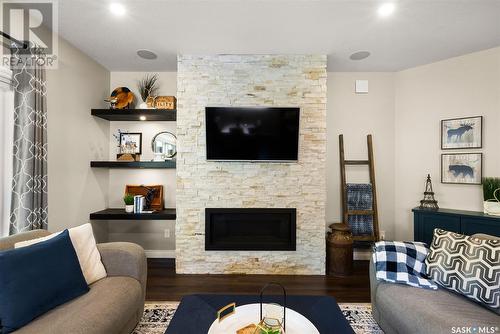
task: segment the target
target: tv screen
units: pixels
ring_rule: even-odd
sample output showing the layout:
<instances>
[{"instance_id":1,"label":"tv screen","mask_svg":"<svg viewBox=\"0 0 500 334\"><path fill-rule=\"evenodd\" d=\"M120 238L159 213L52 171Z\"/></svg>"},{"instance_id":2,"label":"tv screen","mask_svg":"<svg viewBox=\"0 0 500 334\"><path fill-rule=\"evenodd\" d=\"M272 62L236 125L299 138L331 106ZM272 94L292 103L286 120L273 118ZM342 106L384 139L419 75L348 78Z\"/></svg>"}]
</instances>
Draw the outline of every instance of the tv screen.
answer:
<instances>
[{"instance_id":1,"label":"tv screen","mask_svg":"<svg viewBox=\"0 0 500 334\"><path fill-rule=\"evenodd\" d=\"M276 108L246 107L206 107L206 137L207 159L211 160L292 161L298 160L299 125L300 108Z\"/></svg>"}]
</instances>

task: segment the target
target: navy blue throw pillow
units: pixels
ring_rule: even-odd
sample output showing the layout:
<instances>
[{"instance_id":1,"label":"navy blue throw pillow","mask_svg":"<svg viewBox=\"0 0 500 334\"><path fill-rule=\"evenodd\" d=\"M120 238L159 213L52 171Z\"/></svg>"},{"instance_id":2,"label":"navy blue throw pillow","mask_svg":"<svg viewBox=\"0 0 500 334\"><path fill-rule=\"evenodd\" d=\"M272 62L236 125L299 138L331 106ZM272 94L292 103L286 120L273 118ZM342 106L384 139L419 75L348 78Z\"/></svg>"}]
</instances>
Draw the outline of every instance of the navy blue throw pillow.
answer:
<instances>
[{"instance_id":1,"label":"navy blue throw pillow","mask_svg":"<svg viewBox=\"0 0 500 334\"><path fill-rule=\"evenodd\" d=\"M85 293L89 290L79 264L78 259L67 229L57 236L49 240L21 248L0 251L0 333L10 333L27 324L37 317L56 307Z\"/></svg>"}]
</instances>

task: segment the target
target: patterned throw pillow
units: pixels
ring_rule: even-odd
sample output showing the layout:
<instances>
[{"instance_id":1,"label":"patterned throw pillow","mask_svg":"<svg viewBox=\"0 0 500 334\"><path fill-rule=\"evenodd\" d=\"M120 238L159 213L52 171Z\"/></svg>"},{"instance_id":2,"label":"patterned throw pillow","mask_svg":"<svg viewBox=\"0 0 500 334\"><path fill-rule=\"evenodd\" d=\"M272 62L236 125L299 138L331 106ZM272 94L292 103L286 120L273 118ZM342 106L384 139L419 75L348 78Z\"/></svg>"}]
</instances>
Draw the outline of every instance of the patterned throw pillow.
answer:
<instances>
[{"instance_id":1,"label":"patterned throw pillow","mask_svg":"<svg viewBox=\"0 0 500 334\"><path fill-rule=\"evenodd\" d=\"M488 240L467 236L435 228L429 255L426 260L428 275L437 283L443 287L461 294L470 299L500 314L500 239Z\"/></svg>"},{"instance_id":2,"label":"patterned throw pillow","mask_svg":"<svg viewBox=\"0 0 500 334\"><path fill-rule=\"evenodd\" d=\"M373 256L373 261L375 265L377 279L395 283L405 284L415 287L437 290L438 286L434 283L426 278L426 274L425 259L429 252L429 250L424 243L418 242L379 241L375 244Z\"/></svg>"}]
</instances>

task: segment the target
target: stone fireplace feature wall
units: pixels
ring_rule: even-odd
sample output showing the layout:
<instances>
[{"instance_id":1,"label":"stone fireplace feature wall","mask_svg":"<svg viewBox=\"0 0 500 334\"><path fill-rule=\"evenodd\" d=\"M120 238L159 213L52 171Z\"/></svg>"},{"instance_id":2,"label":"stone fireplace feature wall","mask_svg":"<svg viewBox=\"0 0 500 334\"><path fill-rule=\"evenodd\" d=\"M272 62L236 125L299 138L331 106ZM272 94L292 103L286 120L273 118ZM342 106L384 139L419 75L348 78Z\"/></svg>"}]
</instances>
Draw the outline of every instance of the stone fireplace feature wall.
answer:
<instances>
[{"instance_id":1,"label":"stone fireplace feature wall","mask_svg":"<svg viewBox=\"0 0 500 334\"><path fill-rule=\"evenodd\" d=\"M177 174L176 269L178 273L210 273L214 274L231 273L262 274L325 274L326 132L326 55L215 55L205 56L179 55L178 60L178 88L177 133L178 139ZM205 111L206 106L251 106L300 107L299 163L219 162L206 160ZM297 208L297 251L205 251L205 208Z\"/></svg>"}]
</instances>

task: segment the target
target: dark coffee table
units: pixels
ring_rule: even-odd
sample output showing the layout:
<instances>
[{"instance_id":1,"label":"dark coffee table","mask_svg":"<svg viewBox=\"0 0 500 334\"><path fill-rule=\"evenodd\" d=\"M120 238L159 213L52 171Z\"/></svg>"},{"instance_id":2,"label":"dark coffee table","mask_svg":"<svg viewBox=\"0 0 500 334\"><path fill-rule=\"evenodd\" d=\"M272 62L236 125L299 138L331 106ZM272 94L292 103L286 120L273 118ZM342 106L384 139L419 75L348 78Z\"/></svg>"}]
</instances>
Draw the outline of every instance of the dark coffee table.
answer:
<instances>
[{"instance_id":1,"label":"dark coffee table","mask_svg":"<svg viewBox=\"0 0 500 334\"><path fill-rule=\"evenodd\" d=\"M220 295L198 294L196 295L190 295L183 298L165 334L206 334L216 317L217 311L224 306L235 301L237 306L261 302L259 296L245 295ZM287 296L287 307L300 313L311 321L316 327L321 334L354 334L353 330L343 315L335 299L327 296ZM282 303L282 296L266 296L264 300L266 303L271 302Z\"/></svg>"}]
</instances>

